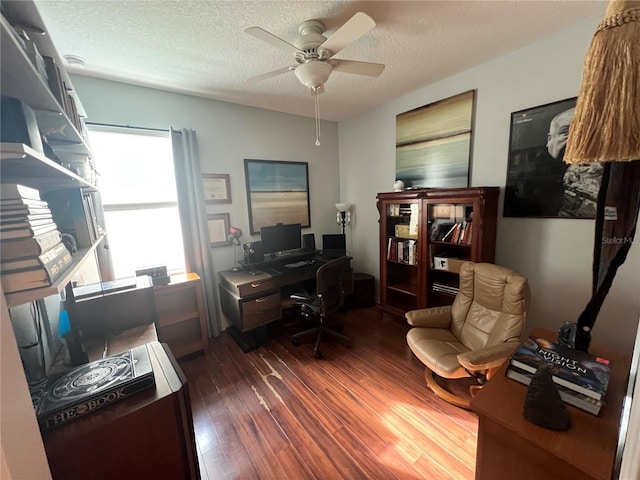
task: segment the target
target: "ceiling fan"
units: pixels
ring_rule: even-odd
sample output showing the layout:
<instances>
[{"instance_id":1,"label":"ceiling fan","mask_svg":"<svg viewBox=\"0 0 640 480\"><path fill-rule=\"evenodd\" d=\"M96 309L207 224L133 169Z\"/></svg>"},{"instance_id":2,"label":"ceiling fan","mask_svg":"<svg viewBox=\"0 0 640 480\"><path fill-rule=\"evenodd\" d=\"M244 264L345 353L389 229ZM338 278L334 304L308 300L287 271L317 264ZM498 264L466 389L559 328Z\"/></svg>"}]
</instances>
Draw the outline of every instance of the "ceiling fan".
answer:
<instances>
[{"instance_id":1,"label":"ceiling fan","mask_svg":"<svg viewBox=\"0 0 640 480\"><path fill-rule=\"evenodd\" d=\"M324 24L318 20L308 20L299 25L298 30L300 37L294 45L274 35L259 27L246 28L245 32L276 47L293 54L297 65L288 66L248 79L248 81L258 81L270 78L290 71L294 72L299 81L310 89L311 95L318 95L324 91L324 84L328 79L332 71L337 71L374 77L379 76L386 67L382 64L332 58L344 48L372 29L376 24L368 15L362 12L358 12L353 16L332 35L328 38L322 35L325 30Z\"/></svg>"},{"instance_id":2,"label":"ceiling fan","mask_svg":"<svg viewBox=\"0 0 640 480\"><path fill-rule=\"evenodd\" d=\"M315 97L316 139L316 145L319 145L319 108L318 95L324 91L324 85L333 71L376 77L380 75L385 68L383 64L333 58L344 48L358 39L373 28L377 24L364 12L359 12L354 15L334 33L328 38L323 35L325 28L324 24L318 20L308 20L300 24L298 28L299 38L294 45L259 27L245 28L245 32L278 48L294 55L296 64L284 67L267 73L250 78L246 81L254 82L268 79L292 71L301 83L309 88L311 95Z\"/></svg>"}]
</instances>

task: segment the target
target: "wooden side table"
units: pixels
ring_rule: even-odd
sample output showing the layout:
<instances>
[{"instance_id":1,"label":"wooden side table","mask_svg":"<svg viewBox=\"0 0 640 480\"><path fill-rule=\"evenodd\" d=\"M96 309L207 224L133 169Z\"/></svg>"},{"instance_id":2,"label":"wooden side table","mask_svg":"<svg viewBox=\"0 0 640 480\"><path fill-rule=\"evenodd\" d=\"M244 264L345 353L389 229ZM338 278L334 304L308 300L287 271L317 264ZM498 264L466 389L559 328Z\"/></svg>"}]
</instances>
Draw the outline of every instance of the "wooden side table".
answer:
<instances>
[{"instance_id":1,"label":"wooden side table","mask_svg":"<svg viewBox=\"0 0 640 480\"><path fill-rule=\"evenodd\" d=\"M186 479L200 479L189 391L186 378L166 347L158 342L150 342L149 346L156 387L141 391L44 433L42 435L53 479L91 479L96 480L157 478Z\"/></svg>"},{"instance_id":2,"label":"wooden side table","mask_svg":"<svg viewBox=\"0 0 640 480\"><path fill-rule=\"evenodd\" d=\"M595 345L593 352L611 361L611 377L603 408L597 417L567 404L573 425L567 432L556 432L533 424L524 419L522 413L527 387L505 376L507 361L498 372L478 393L471 401L471 408L479 417L479 423L476 468L476 480L510 479L515 478L521 480L551 478L555 480L569 480L586 479L611 480L615 457L621 413L630 367L630 356L599 348ZM554 340L555 332L534 328L532 335Z\"/></svg>"},{"instance_id":3,"label":"wooden side table","mask_svg":"<svg viewBox=\"0 0 640 480\"><path fill-rule=\"evenodd\" d=\"M167 343L175 357L179 358L205 349L208 343L208 338L206 329L200 276L194 273L188 273L179 275L171 275L169 284L154 286L155 302L158 319L158 334L160 341Z\"/></svg>"}]
</instances>

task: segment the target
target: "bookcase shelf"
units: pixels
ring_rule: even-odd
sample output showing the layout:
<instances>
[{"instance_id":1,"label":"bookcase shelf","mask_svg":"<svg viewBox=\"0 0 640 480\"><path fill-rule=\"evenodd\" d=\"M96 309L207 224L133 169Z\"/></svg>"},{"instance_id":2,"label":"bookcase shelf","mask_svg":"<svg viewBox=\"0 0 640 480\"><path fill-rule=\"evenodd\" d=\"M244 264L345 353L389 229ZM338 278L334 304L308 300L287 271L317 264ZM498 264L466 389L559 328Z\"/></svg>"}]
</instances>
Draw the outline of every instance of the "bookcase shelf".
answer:
<instances>
[{"instance_id":1,"label":"bookcase shelf","mask_svg":"<svg viewBox=\"0 0 640 480\"><path fill-rule=\"evenodd\" d=\"M80 188L95 191L96 187L85 179L79 176L70 170L55 162L25 144L2 142L0 146L0 175L4 183L15 182L46 192L63 188Z\"/></svg>"},{"instance_id":2,"label":"bookcase shelf","mask_svg":"<svg viewBox=\"0 0 640 480\"><path fill-rule=\"evenodd\" d=\"M95 249L101 244L105 237L102 234L95 243L91 247L79 249L73 256L73 262L57 280L50 286L41 288L10 293L5 294L5 298L7 303L8 308L10 308L61 292L81 268L87 258L94 253Z\"/></svg>"},{"instance_id":3,"label":"bookcase shelf","mask_svg":"<svg viewBox=\"0 0 640 480\"><path fill-rule=\"evenodd\" d=\"M1 68L0 73L0 81L3 95L14 97L26 102L35 112L41 131L51 132L46 136L53 147L60 145L71 144L84 153L90 154L90 149L87 143L47 85L38 74L35 68L13 35L11 25L23 25L46 32L43 22L35 6L30 2L17 2L5 1L3 15L0 19L0 43L3 65L11 65L11 68ZM33 39L40 53L54 58L58 65L64 65L48 34L34 36ZM84 117L84 112L78 99L72 92L80 114ZM67 85L72 86L69 78L63 69L62 74ZM56 148L56 154L60 153Z\"/></svg>"},{"instance_id":4,"label":"bookcase shelf","mask_svg":"<svg viewBox=\"0 0 640 480\"><path fill-rule=\"evenodd\" d=\"M460 282L457 270L461 261L494 262L497 211L498 187L472 187L468 188L411 190L400 192L378 193L377 206L380 216L380 307L388 313L402 317L407 310L452 304L455 294L448 291L434 290L434 284L440 289L456 291ZM397 261L401 254L394 255L395 243L411 241L414 252L408 257L411 263ZM433 268L435 257L451 259L448 263L449 270L441 270ZM455 241L442 241L455 225L458 233L450 233Z\"/></svg>"}]
</instances>

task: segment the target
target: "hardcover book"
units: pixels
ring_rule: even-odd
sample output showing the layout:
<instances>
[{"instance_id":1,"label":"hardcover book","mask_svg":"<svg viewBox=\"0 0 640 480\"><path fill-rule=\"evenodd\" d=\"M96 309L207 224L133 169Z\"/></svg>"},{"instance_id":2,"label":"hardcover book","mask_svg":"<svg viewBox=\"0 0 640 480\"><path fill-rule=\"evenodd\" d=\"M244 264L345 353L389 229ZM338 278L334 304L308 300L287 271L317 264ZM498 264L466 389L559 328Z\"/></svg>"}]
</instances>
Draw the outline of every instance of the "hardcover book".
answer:
<instances>
[{"instance_id":1,"label":"hardcover book","mask_svg":"<svg viewBox=\"0 0 640 480\"><path fill-rule=\"evenodd\" d=\"M609 360L594 356L582 351L563 346L542 338L529 336L521 345L511 357L510 364L534 374L541 364L550 364L553 381L558 384L598 400L602 399L606 392L610 376Z\"/></svg>"},{"instance_id":2,"label":"hardcover book","mask_svg":"<svg viewBox=\"0 0 640 480\"><path fill-rule=\"evenodd\" d=\"M0 231L0 239L4 240L21 238L25 238L34 237L43 233L49 232L57 229L57 225L51 221L45 225L35 226L9 230L4 230Z\"/></svg>"},{"instance_id":3,"label":"hardcover book","mask_svg":"<svg viewBox=\"0 0 640 480\"><path fill-rule=\"evenodd\" d=\"M147 344L122 353L100 359L78 367L56 379L49 379L43 388L31 388L32 399L40 427L44 431L61 425L155 385L153 370Z\"/></svg>"},{"instance_id":4,"label":"hardcover book","mask_svg":"<svg viewBox=\"0 0 640 480\"><path fill-rule=\"evenodd\" d=\"M2 183L0 186L0 198L4 200L9 199L21 199L23 198L28 199L41 200L39 190L24 185L7 183Z\"/></svg>"},{"instance_id":5,"label":"hardcover book","mask_svg":"<svg viewBox=\"0 0 640 480\"><path fill-rule=\"evenodd\" d=\"M50 286L60 277L73 261L71 253L65 247L64 251L45 266L9 272L2 272L0 279L5 293L27 290Z\"/></svg>"},{"instance_id":6,"label":"hardcover book","mask_svg":"<svg viewBox=\"0 0 640 480\"><path fill-rule=\"evenodd\" d=\"M66 247L61 241L41 255L28 258L5 260L3 257L0 263L0 271L4 272L8 272L41 267L48 265L59 256L68 250Z\"/></svg>"},{"instance_id":7,"label":"hardcover book","mask_svg":"<svg viewBox=\"0 0 640 480\"><path fill-rule=\"evenodd\" d=\"M6 240L2 239L0 246L0 256L3 261L13 259L33 257L39 256L57 244L61 242L61 236L59 230L54 230L30 237Z\"/></svg>"},{"instance_id":8,"label":"hardcover book","mask_svg":"<svg viewBox=\"0 0 640 480\"><path fill-rule=\"evenodd\" d=\"M562 400L566 403L581 409L595 415L598 415L603 405L604 402L583 394L559 384L555 384ZM506 376L525 385L529 385L534 374L510 364L506 372Z\"/></svg>"}]
</instances>

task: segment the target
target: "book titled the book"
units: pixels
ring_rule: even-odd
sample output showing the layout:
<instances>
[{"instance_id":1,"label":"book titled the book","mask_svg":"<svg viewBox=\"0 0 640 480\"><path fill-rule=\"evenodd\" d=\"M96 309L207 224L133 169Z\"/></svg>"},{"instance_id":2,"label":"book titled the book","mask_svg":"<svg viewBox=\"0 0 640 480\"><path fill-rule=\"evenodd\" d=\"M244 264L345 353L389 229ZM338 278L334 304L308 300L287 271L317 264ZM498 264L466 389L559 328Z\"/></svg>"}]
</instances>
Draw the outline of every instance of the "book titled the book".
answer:
<instances>
[{"instance_id":1,"label":"book titled the book","mask_svg":"<svg viewBox=\"0 0 640 480\"><path fill-rule=\"evenodd\" d=\"M35 236L23 238L9 239L10 240L2 239L0 246L0 256L3 261L22 258L36 257L42 254L57 244L61 241L61 233L57 230L53 230Z\"/></svg>"},{"instance_id":2,"label":"book titled the book","mask_svg":"<svg viewBox=\"0 0 640 480\"><path fill-rule=\"evenodd\" d=\"M574 406L594 415L598 415L603 405L602 401L593 398L559 384L555 384L561 398L567 404ZM510 365L506 372L506 376L525 385L529 385L534 374L514 366L515 365Z\"/></svg>"},{"instance_id":3,"label":"book titled the book","mask_svg":"<svg viewBox=\"0 0 640 480\"><path fill-rule=\"evenodd\" d=\"M549 364L553 382L598 400L602 400L607 390L610 376L609 360L585 352L560 345L543 338L530 336L523 342L510 359L510 364L534 374L540 365Z\"/></svg>"},{"instance_id":4,"label":"book titled the book","mask_svg":"<svg viewBox=\"0 0 640 480\"><path fill-rule=\"evenodd\" d=\"M56 379L49 379L43 387L31 389L32 399L40 427L42 431L57 427L109 405L155 385L155 380L147 343L122 353L97 360L78 367Z\"/></svg>"},{"instance_id":5,"label":"book titled the book","mask_svg":"<svg viewBox=\"0 0 640 480\"><path fill-rule=\"evenodd\" d=\"M64 272L72 263L73 259L71 253L65 247L64 251L47 265L39 267L9 272L2 272L0 276L0 280L5 293L7 293L51 286Z\"/></svg>"}]
</instances>

